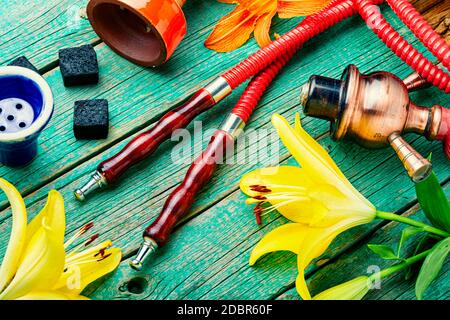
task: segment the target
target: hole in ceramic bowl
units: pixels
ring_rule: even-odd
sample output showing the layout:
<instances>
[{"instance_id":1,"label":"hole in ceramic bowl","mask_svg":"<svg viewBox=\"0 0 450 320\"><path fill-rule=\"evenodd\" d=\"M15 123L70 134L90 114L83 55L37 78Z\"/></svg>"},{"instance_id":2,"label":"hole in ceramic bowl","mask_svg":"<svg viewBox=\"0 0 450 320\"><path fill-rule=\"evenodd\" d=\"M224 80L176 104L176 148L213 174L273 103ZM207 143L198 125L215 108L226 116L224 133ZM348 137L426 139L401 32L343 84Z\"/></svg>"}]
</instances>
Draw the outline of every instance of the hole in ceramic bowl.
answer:
<instances>
[{"instance_id":1,"label":"hole in ceramic bowl","mask_svg":"<svg viewBox=\"0 0 450 320\"><path fill-rule=\"evenodd\" d=\"M29 103L24 100L17 98L9 98L0 100L0 107L4 112L0 113L0 124L6 129L1 131L5 133L12 133L17 132L28 127L33 123L34 119L34 112L33 108Z\"/></svg>"},{"instance_id":2,"label":"hole in ceramic bowl","mask_svg":"<svg viewBox=\"0 0 450 320\"><path fill-rule=\"evenodd\" d=\"M0 119L1 125L4 130L0 130L3 133L14 133L29 127L34 123L41 113L44 105L44 98L40 88L38 87L37 83L30 79L20 75L4 75L0 77Z\"/></svg>"}]
</instances>

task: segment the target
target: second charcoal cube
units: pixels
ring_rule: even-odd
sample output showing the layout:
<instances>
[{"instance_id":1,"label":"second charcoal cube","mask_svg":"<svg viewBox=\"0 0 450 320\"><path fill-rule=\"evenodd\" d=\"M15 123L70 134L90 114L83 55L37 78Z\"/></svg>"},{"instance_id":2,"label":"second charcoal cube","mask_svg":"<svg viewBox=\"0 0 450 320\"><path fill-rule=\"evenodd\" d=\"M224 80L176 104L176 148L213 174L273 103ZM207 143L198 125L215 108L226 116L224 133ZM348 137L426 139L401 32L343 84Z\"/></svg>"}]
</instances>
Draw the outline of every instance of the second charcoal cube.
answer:
<instances>
[{"instance_id":1,"label":"second charcoal cube","mask_svg":"<svg viewBox=\"0 0 450 320\"><path fill-rule=\"evenodd\" d=\"M109 129L109 120L108 101L103 99L97 100L84 100L75 102L74 115L74 132L76 139L92 140L99 139L103 139L107 138Z\"/></svg>"},{"instance_id":2,"label":"second charcoal cube","mask_svg":"<svg viewBox=\"0 0 450 320\"><path fill-rule=\"evenodd\" d=\"M64 83L65 86L72 86L98 83L99 77L99 70L96 52L95 51L92 45L84 45L79 47L63 49L59 51L60 68Z\"/></svg>"}]
</instances>

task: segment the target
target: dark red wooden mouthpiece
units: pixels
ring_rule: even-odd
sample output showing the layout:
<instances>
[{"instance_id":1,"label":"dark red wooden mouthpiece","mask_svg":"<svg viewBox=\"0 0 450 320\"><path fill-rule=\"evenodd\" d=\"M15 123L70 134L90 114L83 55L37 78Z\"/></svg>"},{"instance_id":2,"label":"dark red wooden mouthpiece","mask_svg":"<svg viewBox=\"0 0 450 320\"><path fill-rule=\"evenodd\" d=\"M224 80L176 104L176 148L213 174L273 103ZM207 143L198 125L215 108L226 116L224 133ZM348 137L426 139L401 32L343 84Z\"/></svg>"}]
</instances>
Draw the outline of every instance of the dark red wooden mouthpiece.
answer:
<instances>
[{"instance_id":1,"label":"dark red wooden mouthpiece","mask_svg":"<svg viewBox=\"0 0 450 320\"><path fill-rule=\"evenodd\" d=\"M168 112L149 130L138 135L132 140L118 153L112 157L100 163L97 169L109 183L116 181L123 173L126 169L152 154L163 141L167 140L176 129L183 128L187 126L196 116L212 107L215 103L214 99L208 91L202 89L197 92L188 100L180 106Z\"/></svg>"},{"instance_id":2,"label":"dark red wooden mouthpiece","mask_svg":"<svg viewBox=\"0 0 450 320\"><path fill-rule=\"evenodd\" d=\"M209 181L215 170L218 164L225 160L227 148L234 144L234 138L228 133L221 130L217 130L212 137L208 146L198 158L193 162L185 176L183 181L170 195L167 199L160 214L157 218L144 232L144 238L151 238L160 246L164 245L167 241L170 233L176 223L180 221L189 211L195 199L196 195L205 184Z\"/></svg>"}]
</instances>

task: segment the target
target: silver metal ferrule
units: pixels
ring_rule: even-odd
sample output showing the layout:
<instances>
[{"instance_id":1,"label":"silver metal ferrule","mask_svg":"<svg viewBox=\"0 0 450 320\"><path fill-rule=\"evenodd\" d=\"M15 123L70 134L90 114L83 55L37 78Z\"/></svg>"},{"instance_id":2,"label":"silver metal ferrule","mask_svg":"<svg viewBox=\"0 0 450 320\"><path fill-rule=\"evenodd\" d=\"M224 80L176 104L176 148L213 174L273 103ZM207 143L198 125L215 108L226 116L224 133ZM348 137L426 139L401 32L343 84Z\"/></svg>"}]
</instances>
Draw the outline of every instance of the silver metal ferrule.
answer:
<instances>
[{"instance_id":1,"label":"silver metal ferrule","mask_svg":"<svg viewBox=\"0 0 450 320\"><path fill-rule=\"evenodd\" d=\"M228 115L228 116L222 123L219 129L228 133L235 139L242 133L244 128L246 124L240 117L232 113Z\"/></svg>"},{"instance_id":2,"label":"silver metal ferrule","mask_svg":"<svg viewBox=\"0 0 450 320\"><path fill-rule=\"evenodd\" d=\"M213 98L216 103L220 101L225 97L232 92L232 88L231 88L226 80L222 77L218 77L203 88L211 94Z\"/></svg>"},{"instance_id":3,"label":"silver metal ferrule","mask_svg":"<svg viewBox=\"0 0 450 320\"><path fill-rule=\"evenodd\" d=\"M80 201L84 201L87 195L93 191L97 189L102 188L108 184L105 178L100 172L96 171L96 172L92 174L91 178L80 188L76 190L75 190L74 194L76 199Z\"/></svg>"},{"instance_id":4,"label":"silver metal ferrule","mask_svg":"<svg viewBox=\"0 0 450 320\"><path fill-rule=\"evenodd\" d=\"M157 243L152 239L151 238L147 238L145 237L143 242L140 247L137 254L134 259L130 261L130 265L133 269L138 270L138 271L142 269L143 264L149 255L155 251L158 247Z\"/></svg>"}]
</instances>

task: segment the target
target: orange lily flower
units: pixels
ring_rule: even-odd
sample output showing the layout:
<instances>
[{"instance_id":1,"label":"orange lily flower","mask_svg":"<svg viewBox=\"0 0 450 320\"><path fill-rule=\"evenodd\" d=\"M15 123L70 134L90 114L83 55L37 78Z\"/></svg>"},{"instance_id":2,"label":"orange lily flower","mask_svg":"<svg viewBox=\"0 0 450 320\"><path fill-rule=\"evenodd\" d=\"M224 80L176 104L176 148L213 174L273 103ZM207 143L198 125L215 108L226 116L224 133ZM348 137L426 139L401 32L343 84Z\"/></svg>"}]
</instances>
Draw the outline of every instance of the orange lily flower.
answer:
<instances>
[{"instance_id":1,"label":"orange lily flower","mask_svg":"<svg viewBox=\"0 0 450 320\"><path fill-rule=\"evenodd\" d=\"M248 41L253 31L257 43L262 47L267 45L272 41L269 34L272 19L277 12L280 18L290 18L296 16L304 16L312 14L318 11L330 3L332 0L218 0L218 1L231 4L237 4L237 7L229 14L221 19L205 42L205 46L210 49L220 52L228 52L238 48Z\"/></svg>"}]
</instances>

